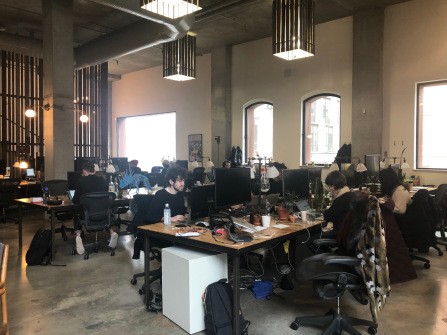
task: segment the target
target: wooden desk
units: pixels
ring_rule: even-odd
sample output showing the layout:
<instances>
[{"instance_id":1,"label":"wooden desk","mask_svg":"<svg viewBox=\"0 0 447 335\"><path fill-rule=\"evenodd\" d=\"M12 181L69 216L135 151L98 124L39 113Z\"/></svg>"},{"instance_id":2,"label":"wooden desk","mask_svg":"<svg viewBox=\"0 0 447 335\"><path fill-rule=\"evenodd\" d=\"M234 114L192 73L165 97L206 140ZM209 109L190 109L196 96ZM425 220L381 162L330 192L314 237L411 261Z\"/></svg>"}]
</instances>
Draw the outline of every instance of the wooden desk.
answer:
<instances>
[{"instance_id":1,"label":"wooden desk","mask_svg":"<svg viewBox=\"0 0 447 335\"><path fill-rule=\"evenodd\" d=\"M23 208L26 207L40 210L45 211L49 211L51 214L51 250L50 259L53 260L55 253L55 218L57 212L77 211L80 205L74 204L65 197L64 198L64 202L60 205L52 205L44 204L42 201L38 202L32 202L30 198L26 198L16 199L13 201L19 205L19 219L18 223L19 231L19 248L21 249L23 244L22 237ZM116 198L113 205L116 206L123 206L128 205L131 197L126 195L121 198Z\"/></svg>"},{"instance_id":2,"label":"wooden desk","mask_svg":"<svg viewBox=\"0 0 447 335\"><path fill-rule=\"evenodd\" d=\"M313 224L305 224L301 221L297 221L293 224L289 222L279 222L287 225L287 227L281 229L272 227L262 231L257 235L262 236L262 234L271 235L270 237L255 237L252 242L228 244L232 242L223 236L216 236L217 242L213 237L210 230L205 229L203 235L196 237L178 237L174 235L178 230L172 225L167 226L162 223L147 225L138 227L144 235L145 267L145 303L148 310L150 305L149 296L150 289L149 285L150 261L150 254L149 256L150 245L149 238L154 237L174 242L180 244L192 247L220 253L226 253L232 257L233 263L233 334L239 334L239 325L238 308L240 300L239 285L240 287L240 256L250 251L269 246L295 237L301 234L307 234L306 229L314 230L322 223L318 221ZM271 219L272 226L276 224L276 220Z\"/></svg>"}]
</instances>

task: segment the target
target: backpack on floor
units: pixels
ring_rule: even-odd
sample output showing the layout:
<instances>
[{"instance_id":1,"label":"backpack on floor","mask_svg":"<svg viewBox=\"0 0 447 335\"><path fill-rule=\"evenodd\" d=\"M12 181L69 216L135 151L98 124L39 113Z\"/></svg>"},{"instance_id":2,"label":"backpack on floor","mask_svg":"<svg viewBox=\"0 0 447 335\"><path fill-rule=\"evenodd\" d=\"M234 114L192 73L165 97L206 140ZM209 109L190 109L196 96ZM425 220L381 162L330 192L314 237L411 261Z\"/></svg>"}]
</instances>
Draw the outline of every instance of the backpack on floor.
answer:
<instances>
[{"instance_id":1,"label":"backpack on floor","mask_svg":"<svg viewBox=\"0 0 447 335\"><path fill-rule=\"evenodd\" d=\"M45 230L39 229L35 234L32 240L28 250L26 254L26 261L28 265L48 265L50 261L51 243L51 230Z\"/></svg>"},{"instance_id":2,"label":"backpack on floor","mask_svg":"<svg viewBox=\"0 0 447 335\"><path fill-rule=\"evenodd\" d=\"M232 287L227 283L226 279L222 279L207 286L204 295L205 321L206 335L232 335L232 318L233 294ZM239 306L239 313L240 335L247 335L250 322L245 320Z\"/></svg>"}]
</instances>

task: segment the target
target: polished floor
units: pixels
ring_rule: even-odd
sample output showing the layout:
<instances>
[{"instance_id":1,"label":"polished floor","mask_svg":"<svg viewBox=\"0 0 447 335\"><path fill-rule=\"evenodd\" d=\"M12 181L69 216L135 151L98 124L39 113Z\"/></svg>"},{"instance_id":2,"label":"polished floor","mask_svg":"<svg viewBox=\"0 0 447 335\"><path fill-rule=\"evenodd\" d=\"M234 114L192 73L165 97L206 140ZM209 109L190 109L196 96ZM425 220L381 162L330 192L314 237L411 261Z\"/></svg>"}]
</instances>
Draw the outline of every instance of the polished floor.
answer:
<instances>
[{"instance_id":1,"label":"polished floor","mask_svg":"<svg viewBox=\"0 0 447 335\"><path fill-rule=\"evenodd\" d=\"M67 266L26 266L25 254L34 233L41 226L49 224L42 213L27 213L24 224L24 245L22 250L18 250L18 227L13 223L0 223L0 241L10 244L7 284L7 291L10 333L14 335L44 334L48 335L71 334L141 334L174 335L187 333L160 313L147 312L138 291L141 281L135 287L129 283L132 274L143 270L143 260L131 260L133 252L133 239L129 236L120 237L116 254L113 258L106 253L94 254L86 261L79 255L71 255L73 236L65 243L58 233L56 243L57 251L55 263ZM422 264L416 263L418 279L407 283L393 285L391 294L385 307L380 315L378 334L447 335L447 254L441 258L432 250L429 256L432 264L429 270L423 268ZM277 288L273 297L267 301L256 300L248 290L242 289L241 303L244 316L252 322L248 333L261 335L274 334L321 334L321 330L304 326L295 332L288 327L297 315L317 315L326 313L334 305L334 301L322 301L315 294L310 283L296 283L293 291L284 291ZM342 300L342 312L347 315L370 319L369 307L361 305L347 294ZM269 279L282 277L273 267ZM359 328L362 334L367 334L366 329ZM183 285L180 276L177 285Z\"/></svg>"}]
</instances>

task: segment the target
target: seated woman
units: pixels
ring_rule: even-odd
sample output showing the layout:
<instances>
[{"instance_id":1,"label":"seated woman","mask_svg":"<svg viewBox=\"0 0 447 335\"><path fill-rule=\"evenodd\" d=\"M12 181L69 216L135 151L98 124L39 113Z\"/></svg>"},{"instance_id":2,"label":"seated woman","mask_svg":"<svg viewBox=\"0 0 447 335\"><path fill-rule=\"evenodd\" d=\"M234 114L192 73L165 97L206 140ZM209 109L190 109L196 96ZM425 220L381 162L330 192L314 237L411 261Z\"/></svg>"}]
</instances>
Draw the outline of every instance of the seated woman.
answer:
<instances>
[{"instance_id":1,"label":"seated woman","mask_svg":"<svg viewBox=\"0 0 447 335\"><path fill-rule=\"evenodd\" d=\"M323 232L312 235L307 243L308 248L315 253L328 251L327 248L320 248L314 245L314 239L325 238L336 238L338 231L340 230L345 219L350 210L350 204L354 196L353 194L347 186L347 181L344 175L337 171L332 171L327 176L325 180L326 187L328 188L331 193L333 201L330 207L323 212L324 221L333 223L333 229L327 232Z\"/></svg>"},{"instance_id":2,"label":"seated woman","mask_svg":"<svg viewBox=\"0 0 447 335\"><path fill-rule=\"evenodd\" d=\"M396 220L394 213L400 214L404 214L412 201L411 196L402 183L395 172L391 167L380 171L379 175L379 179L381 183L381 189L384 196L379 201L384 225L390 281L393 284L407 281L418 278L414 268L406 245Z\"/></svg>"}]
</instances>

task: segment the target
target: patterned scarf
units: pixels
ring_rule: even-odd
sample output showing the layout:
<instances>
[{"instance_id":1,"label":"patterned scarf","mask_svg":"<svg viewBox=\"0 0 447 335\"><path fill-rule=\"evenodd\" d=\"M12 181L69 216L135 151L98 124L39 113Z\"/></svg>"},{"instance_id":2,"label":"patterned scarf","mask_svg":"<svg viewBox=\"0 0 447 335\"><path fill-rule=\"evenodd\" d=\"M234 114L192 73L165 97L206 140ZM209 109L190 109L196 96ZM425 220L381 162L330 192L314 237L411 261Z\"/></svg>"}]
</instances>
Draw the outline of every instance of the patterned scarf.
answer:
<instances>
[{"instance_id":1,"label":"patterned scarf","mask_svg":"<svg viewBox=\"0 0 447 335\"><path fill-rule=\"evenodd\" d=\"M390 292L390 287L388 265L386 255L386 246L385 237L379 204L377 198L371 196L368 201L367 208L367 218L362 227L359 240L356 249L358 258L362 259L360 272L362 275L367 288L367 293L372 317L374 322L377 322L378 317L378 313L385 304L387 298Z\"/></svg>"}]
</instances>

